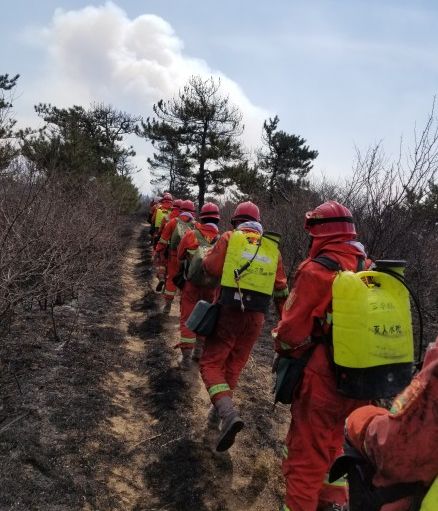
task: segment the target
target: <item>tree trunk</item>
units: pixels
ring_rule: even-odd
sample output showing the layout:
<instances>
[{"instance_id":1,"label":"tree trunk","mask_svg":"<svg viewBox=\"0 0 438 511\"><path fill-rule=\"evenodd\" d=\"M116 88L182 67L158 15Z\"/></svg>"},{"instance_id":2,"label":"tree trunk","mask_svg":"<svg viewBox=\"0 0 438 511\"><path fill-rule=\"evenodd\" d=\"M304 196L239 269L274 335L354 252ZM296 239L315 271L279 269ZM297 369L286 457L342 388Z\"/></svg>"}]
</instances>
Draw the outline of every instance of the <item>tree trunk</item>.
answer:
<instances>
[{"instance_id":1,"label":"tree trunk","mask_svg":"<svg viewBox=\"0 0 438 511\"><path fill-rule=\"evenodd\" d=\"M204 204L206 191L205 174L205 160L201 160L199 168L198 187L199 187L198 194L198 206L199 212Z\"/></svg>"},{"instance_id":2,"label":"tree trunk","mask_svg":"<svg viewBox=\"0 0 438 511\"><path fill-rule=\"evenodd\" d=\"M199 186L198 195L198 206L199 212L204 204L206 191L205 162L206 164L205 151L207 134L208 126L208 121L205 121L204 124L201 142L200 161L198 179L198 188Z\"/></svg>"},{"instance_id":3,"label":"tree trunk","mask_svg":"<svg viewBox=\"0 0 438 511\"><path fill-rule=\"evenodd\" d=\"M272 172L269 182L269 201L270 205L273 205L274 203L274 185L277 172L277 169L273 167Z\"/></svg>"}]
</instances>

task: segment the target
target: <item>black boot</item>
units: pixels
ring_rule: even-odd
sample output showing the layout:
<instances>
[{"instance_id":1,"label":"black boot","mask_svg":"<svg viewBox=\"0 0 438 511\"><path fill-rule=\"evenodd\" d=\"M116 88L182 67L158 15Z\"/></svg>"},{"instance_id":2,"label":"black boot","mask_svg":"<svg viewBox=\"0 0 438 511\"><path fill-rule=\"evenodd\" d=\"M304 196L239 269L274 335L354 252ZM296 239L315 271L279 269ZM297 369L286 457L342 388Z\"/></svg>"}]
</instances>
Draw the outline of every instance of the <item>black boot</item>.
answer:
<instances>
[{"instance_id":1,"label":"black boot","mask_svg":"<svg viewBox=\"0 0 438 511\"><path fill-rule=\"evenodd\" d=\"M217 410L221 419L221 429L216 449L216 451L221 452L228 450L234 443L237 433L241 431L244 426L244 423L233 406L233 402L229 396L225 396L225 397L218 399L215 404Z\"/></svg>"}]
</instances>

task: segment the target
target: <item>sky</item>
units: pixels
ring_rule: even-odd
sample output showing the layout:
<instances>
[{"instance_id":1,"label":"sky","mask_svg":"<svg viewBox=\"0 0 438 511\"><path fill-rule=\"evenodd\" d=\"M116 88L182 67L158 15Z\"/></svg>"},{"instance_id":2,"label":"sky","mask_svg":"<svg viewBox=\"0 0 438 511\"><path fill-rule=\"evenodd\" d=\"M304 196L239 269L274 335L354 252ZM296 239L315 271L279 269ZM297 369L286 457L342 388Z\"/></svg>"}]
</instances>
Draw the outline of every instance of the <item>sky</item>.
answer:
<instances>
[{"instance_id":1,"label":"sky","mask_svg":"<svg viewBox=\"0 0 438 511\"><path fill-rule=\"evenodd\" d=\"M434 0L220 0L129 0L108 2L88 0L5 0L0 3L0 74L20 74L14 105L20 127L37 125L38 120L32 106L40 102L49 102L57 106L88 105L94 102L104 102L136 115L150 116L153 102L173 96L192 74L220 77L224 91L243 112L245 127L244 142L250 149L260 145L263 120L278 114L281 129L304 137L311 148L320 151L311 174L315 176L323 174L336 181L351 174L356 147L363 151L380 141L389 155L396 157L401 136L408 147L412 143L414 128L424 125L438 89L438 3ZM133 179L142 192L151 191L146 159L151 147L143 140L138 140L136 163L141 170Z\"/></svg>"}]
</instances>

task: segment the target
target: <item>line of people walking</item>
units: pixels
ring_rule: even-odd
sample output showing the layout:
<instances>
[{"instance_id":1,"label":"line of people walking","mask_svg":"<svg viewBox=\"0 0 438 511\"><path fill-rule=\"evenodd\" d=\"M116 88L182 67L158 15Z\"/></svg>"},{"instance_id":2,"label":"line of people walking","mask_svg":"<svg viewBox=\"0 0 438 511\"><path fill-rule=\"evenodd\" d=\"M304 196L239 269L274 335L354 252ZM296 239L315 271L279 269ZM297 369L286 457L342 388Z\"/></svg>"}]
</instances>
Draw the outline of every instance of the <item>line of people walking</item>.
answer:
<instances>
[{"instance_id":1,"label":"line of people walking","mask_svg":"<svg viewBox=\"0 0 438 511\"><path fill-rule=\"evenodd\" d=\"M211 427L220 427L216 448L220 452L228 450L245 424L233 400L240 375L261 332L272 297L280 318L272 334L276 358L273 368L277 373L277 382L291 402L291 421L285 447L282 467L286 485L284 511L348 510L348 487L344 476L358 466L356 462L338 462L330 475L330 470L335 460L343 460L344 428L348 416L348 441L356 446L356 455L370 465L373 476L362 482L361 493L369 492L374 485L391 487L396 482L401 489L386 493L376 510L407 511L416 503L433 501L433 482L438 472L438 413L431 411L421 418L425 442L402 456L409 468L403 479L392 481L387 468L370 456L363 443L365 432L376 416L385 415L387 422L397 424L393 429L403 428L406 407L426 396L419 391L409 392L410 400L404 400L396 412L381 413L368 407L372 399L396 394L410 383L413 365L413 343L408 294L403 285L402 271L393 261L379 273L358 240L352 215L348 208L334 201L327 201L306 214L304 227L310 237L309 255L298 267L290 294L279 248L280 236L263 228L258 206L250 201L238 204L231 219L231 229L219 234L220 209L215 203L203 204L196 221L196 208L191 200L174 200L168 192L150 206L149 220L158 280L157 291L164 294L165 312L169 312L178 288L181 288L180 311L180 369L186 370L199 360L200 374L212 402L207 421ZM217 304L214 329L206 336L198 335L187 326L200 301ZM419 377L428 400L437 401L438 356L435 364ZM367 313L373 321L358 334L347 316L354 315L355 305L364 291L368 293L356 307L364 317ZM414 494L406 493L405 483L416 483ZM414 460L428 458L420 471ZM357 336L363 335L365 340L361 345ZM379 423L379 428L389 428L388 424ZM366 511L368 507L357 507L357 511ZM411 435L415 434L414 428L408 426ZM429 511L438 507L423 507Z\"/></svg>"}]
</instances>

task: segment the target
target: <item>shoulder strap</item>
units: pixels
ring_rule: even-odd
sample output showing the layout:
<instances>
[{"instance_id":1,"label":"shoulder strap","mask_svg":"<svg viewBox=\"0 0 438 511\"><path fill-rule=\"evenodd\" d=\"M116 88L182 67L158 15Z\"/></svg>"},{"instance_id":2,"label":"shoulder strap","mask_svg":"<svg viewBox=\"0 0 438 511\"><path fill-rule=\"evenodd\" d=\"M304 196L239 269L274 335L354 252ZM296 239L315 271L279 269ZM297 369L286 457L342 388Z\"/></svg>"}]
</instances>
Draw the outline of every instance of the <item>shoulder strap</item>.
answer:
<instances>
[{"instance_id":1,"label":"shoulder strap","mask_svg":"<svg viewBox=\"0 0 438 511\"><path fill-rule=\"evenodd\" d=\"M312 259L312 261L316 262L322 265L328 269L334 271L340 271L343 269L338 262L324 255L320 255ZM365 258L361 256L358 256L357 261L356 272L364 271L365 267Z\"/></svg>"},{"instance_id":2,"label":"shoulder strap","mask_svg":"<svg viewBox=\"0 0 438 511\"><path fill-rule=\"evenodd\" d=\"M357 272L364 271L365 269L365 257L361 256L358 256L357 261L356 273Z\"/></svg>"},{"instance_id":3,"label":"shoulder strap","mask_svg":"<svg viewBox=\"0 0 438 511\"><path fill-rule=\"evenodd\" d=\"M340 271L343 269L342 268L338 262L324 255L320 255L312 259L312 261L320 264L330 270L335 271Z\"/></svg>"}]
</instances>

